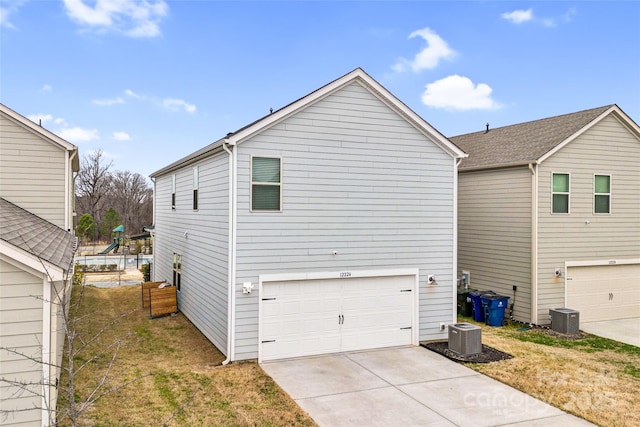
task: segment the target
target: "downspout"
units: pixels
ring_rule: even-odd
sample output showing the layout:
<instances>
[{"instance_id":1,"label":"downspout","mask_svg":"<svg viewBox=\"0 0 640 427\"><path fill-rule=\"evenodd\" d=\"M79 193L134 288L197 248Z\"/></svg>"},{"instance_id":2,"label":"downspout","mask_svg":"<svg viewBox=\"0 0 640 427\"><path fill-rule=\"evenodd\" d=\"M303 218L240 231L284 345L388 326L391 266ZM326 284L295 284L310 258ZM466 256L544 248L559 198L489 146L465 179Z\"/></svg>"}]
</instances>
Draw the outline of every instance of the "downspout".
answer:
<instances>
[{"instance_id":1,"label":"downspout","mask_svg":"<svg viewBox=\"0 0 640 427\"><path fill-rule=\"evenodd\" d=\"M538 163L529 163L529 169L532 175L531 190L532 194L531 213L531 294L531 322L534 324L538 324L537 318L538 300L538 287L537 268L538 262L537 257L538 253L537 249L538 235Z\"/></svg>"},{"instance_id":2,"label":"downspout","mask_svg":"<svg viewBox=\"0 0 640 427\"><path fill-rule=\"evenodd\" d=\"M155 272L156 268L154 266L156 265L155 260L155 256L156 250L155 252L156 244L155 235L155 231L150 233L152 240L151 239L152 252L152 264L150 269L151 271L150 280L155 282ZM153 184L153 196L152 194L153 199L152 220L152 226L155 227L156 221L156 205L157 201L156 192L156 181L155 177L150 177Z\"/></svg>"},{"instance_id":3,"label":"downspout","mask_svg":"<svg viewBox=\"0 0 640 427\"><path fill-rule=\"evenodd\" d=\"M72 189L71 185L73 181L71 178L72 171L70 170L73 160L77 154L77 150L70 151L72 152L67 151L67 161L65 164L65 220L64 218L65 226L65 230L71 232L73 227L72 225L73 223L71 205L71 196L76 193Z\"/></svg>"},{"instance_id":4,"label":"downspout","mask_svg":"<svg viewBox=\"0 0 640 427\"><path fill-rule=\"evenodd\" d=\"M50 425L51 405L50 389L51 385L51 305L53 304L51 289L52 285L47 275L44 275L43 282L43 306L42 319L43 331L42 354L42 371L43 379L42 384L43 388L42 401L41 423L43 427Z\"/></svg>"},{"instance_id":5,"label":"downspout","mask_svg":"<svg viewBox=\"0 0 640 427\"><path fill-rule=\"evenodd\" d=\"M454 159L455 167L454 166L453 183L453 287L453 304L456 308L457 300L457 271L458 249L458 169L463 159L461 158ZM452 323L457 323L457 309L454 307Z\"/></svg>"},{"instance_id":6,"label":"downspout","mask_svg":"<svg viewBox=\"0 0 640 427\"><path fill-rule=\"evenodd\" d=\"M228 220L229 224L228 235L228 310L227 323L228 321L227 335L227 347L226 358L222 363L223 366L233 360L233 350L235 327L235 283L236 279L235 238L236 226L235 228L236 212L235 203L236 197L235 190L236 180L235 167L236 169L235 154L235 150L229 148L230 146L228 140L225 140L222 145L223 149L229 154L229 215Z\"/></svg>"}]
</instances>

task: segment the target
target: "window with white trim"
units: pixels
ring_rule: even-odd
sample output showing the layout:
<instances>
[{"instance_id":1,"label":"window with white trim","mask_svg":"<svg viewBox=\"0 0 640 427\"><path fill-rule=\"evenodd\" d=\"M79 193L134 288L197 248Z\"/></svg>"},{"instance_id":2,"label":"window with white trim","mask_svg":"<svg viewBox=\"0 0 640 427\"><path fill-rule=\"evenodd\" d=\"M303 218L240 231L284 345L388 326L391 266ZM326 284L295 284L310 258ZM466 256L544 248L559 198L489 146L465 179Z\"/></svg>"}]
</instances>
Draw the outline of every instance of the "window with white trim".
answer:
<instances>
[{"instance_id":1,"label":"window with white trim","mask_svg":"<svg viewBox=\"0 0 640 427\"><path fill-rule=\"evenodd\" d=\"M176 254L178 253L173 253L173 285L176 286L176 290L180 292L181 282L181 273L182 255Z\"/></svg>"},{"instance_id":2,"label":"window with white trim","mask_svg":"<svg viewBox=\"0 0 640 427\"><path fill-rule=\"evenodd\" d=\"M552 173L552 213L569 213L570 201L570 175L565 173Z\"/></svg>"},{"instance_id":3,"label":"window with white trim","mask_svg":"<svg viewBox=\"0 0 640 427\"><path fill-rule=\"evenodd\" d=\"M176 209L176 176L174 173L172 176L172 186L171 205L171 209L174 210Z\"/></svg>"},{"instance_id":4,"label":"window with white trim","mask_svg":"<svg viewBox=\"0 0 640 427\"><path fill-rule=\"evenodd\" d=\"M594 175L594 214L609 214L611 211L611 175Z\"/></svg>"},{"instance_id":5,"label":"window with white trim","mask_svg":"<svg viewBox=\"0 0 640 427\"><path fill-rule=\"evenodd\" d=\"M281 211L281 159L272 157L252 157L251 162L251 211Z\"/></svg>"},{"instance_id":6,"label":"window with white trim","mask_svg":"<svg viewBox=\"0 0 640 427\"><path fill-rule=\"evenodd\" d=\"M200 167L196 166L193 169L193 210L198 210L198 200L199 178L199 168Z\"/></svg>"}]
</instances>

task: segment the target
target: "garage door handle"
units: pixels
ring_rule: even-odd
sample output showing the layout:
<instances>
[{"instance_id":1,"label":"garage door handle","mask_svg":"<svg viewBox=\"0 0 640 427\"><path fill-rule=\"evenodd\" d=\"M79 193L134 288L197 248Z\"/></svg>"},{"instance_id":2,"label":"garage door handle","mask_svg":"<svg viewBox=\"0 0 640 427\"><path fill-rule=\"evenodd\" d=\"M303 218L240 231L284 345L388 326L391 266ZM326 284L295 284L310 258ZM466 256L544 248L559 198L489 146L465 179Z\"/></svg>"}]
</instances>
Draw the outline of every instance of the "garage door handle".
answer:
<instances>
[{"instance_id":1,"label":"garage door handle","mask_svg":"<svg viewBox=\"0 0 640 427\"><path fill-rule=\"evenodd\" d=\"M340 324L344 324L344 316L342 315L338 315L338 323Z\"/></svg>"},{"instance_id":2,"label":"garage door handle","mask_svg":"<svg viewBox=\"0 0 640 427\"><path fill-rule=\"evenodd\" d=\"M405 290L400 290L400 292L412 292L412 290L410 289L403 289Z\"/></svg>"},{"instance_id":3,"label":"garage door handle","mask_svg":"<svg viewBox=\"0 0 640 427\"><path fill-rule=\"evenodd\" d=\"M262 301L267 301L276 300L276 298L262 298Z\"/></svg>"}]
</instances>

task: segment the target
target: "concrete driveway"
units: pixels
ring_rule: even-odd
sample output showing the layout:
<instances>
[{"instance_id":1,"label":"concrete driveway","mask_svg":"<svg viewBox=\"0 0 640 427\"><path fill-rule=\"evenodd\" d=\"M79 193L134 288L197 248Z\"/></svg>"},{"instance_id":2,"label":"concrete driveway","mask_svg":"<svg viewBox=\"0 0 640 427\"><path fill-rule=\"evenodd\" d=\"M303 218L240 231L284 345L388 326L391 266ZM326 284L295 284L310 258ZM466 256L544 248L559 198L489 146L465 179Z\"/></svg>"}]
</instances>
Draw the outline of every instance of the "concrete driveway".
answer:
<instances>
[{"instance_id":1,"label":"concrete driveway","mask_svg":"<svg viewBox=\"0 0 640 427\"><path fill-rule=\"evenodd\" d=\"M593 322L588 322L580 323L580 329L585 332L595 335L640 347L640 317L637 318L623 319Z\"/></svg>"},{"instance_id":2,"label":"concrete driveway","mask_svg":"<svg viewBox=\"0 0 640 427\"><path fill-rule=\"evenodd\" d=\"M496 426L537 426L560 425L564 427L593 425L584 421L422 347L395 348L327 355L262 363L262 368L321 426Z\"/></svg>"}]
</instances>

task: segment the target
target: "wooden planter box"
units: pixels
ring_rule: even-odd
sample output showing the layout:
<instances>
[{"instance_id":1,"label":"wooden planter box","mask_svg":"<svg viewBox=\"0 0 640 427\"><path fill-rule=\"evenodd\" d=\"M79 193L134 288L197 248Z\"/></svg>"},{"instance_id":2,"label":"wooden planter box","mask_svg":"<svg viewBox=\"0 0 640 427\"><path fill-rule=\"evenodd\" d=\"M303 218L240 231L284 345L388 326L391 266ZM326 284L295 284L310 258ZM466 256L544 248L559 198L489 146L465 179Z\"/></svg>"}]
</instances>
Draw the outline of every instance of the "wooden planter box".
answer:
<instances>
[{"instance_id":1,"label":"wooden planter box","mask_svg":"<svg viewBox=\"0 0 640 427\"><path fill-rule=\"evenodd\" d=\"M141 285L141 291L142 307L144 308L148 308L150 304L150 296L149 289L154 288L159 288L157 287L166 282L162 281L158 281L160 282L143 282Z\"/></svg>"},{"instance_id":2,"label":"wooden planter box","mask_svg":"<svg viewBox=\"0 0 640 427\"><path fill-rule=\"evenodd\" d=\"M148 290L150 298L150 318L153 318L170 314L177 313L177 301L176 286L167 286L163 288L149 288Z\"/></svg>"},{"instance_id":3,"label":"wooden planter box","mask_svg":"<svg viewBox=\"0 0 640 427\"><path fill-rule=\"evenodd\" d=\"M162 281L159 282L143 282L141 285L141 292L142 308L149 308L150 317L153 318L175 313L178 313L177 304L177 300L176 287L168 285L160 289L159 286L166 283Z\"/></svg>"}]
</instances>

